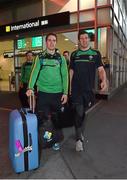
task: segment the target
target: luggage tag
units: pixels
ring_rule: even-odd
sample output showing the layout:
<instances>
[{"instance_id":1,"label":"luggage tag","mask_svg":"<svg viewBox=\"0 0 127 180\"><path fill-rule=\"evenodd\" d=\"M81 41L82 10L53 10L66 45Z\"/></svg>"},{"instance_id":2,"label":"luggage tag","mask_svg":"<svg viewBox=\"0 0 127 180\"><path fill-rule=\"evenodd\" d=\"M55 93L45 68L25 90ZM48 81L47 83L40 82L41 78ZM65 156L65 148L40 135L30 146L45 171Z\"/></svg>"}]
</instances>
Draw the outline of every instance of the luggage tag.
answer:
<instances>
[{"instance_id":1,"label":"luggage tag","mask_svg":"<svg viewBox=\"0 0 127 180\"><path fill-rule=\"evenodd\" d=\"M19 157L22 153L29 151L32 151L32 146L28 146L24 148L22 146L20 140L16 140L16 143L15 143L18 150L18 153L15 153L15 157Z\"/></svg>"}]
</instances>

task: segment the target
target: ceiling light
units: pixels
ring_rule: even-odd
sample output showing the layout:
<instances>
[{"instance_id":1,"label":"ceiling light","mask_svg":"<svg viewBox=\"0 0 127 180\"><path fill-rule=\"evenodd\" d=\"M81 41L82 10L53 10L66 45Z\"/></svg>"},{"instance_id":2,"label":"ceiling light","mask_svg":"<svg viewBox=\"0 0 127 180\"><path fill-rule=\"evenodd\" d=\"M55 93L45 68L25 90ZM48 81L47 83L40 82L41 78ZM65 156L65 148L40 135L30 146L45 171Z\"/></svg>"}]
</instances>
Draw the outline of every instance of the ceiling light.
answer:
<instances>
[{"instance_id":1,"label":"ceiling light","mask_svg":"<svg viewBox=\"0 0 127 180\"><path fill-rule=\"evenodd\" d=\"M67 41L70 39L66 38L63 40Z\"/></svg>"}]
</instances>

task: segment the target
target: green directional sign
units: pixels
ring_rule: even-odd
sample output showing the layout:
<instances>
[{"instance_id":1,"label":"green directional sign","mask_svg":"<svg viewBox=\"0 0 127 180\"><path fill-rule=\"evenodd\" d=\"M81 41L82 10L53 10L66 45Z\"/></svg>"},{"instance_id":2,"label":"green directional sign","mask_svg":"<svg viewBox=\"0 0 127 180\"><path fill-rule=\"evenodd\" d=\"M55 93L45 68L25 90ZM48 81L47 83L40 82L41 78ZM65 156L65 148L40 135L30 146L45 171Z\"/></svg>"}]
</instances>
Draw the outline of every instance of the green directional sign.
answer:
<instances>
[{"instance_id":1,"label":"green directional sign","mask_svg":"<svg viewBox=\"0 0 127 180\"><path fill-rule=\"evenodd\" d=\"M26 43L25 39L18 39L17 42L17 48L20 49L25 48L26 47Z\"/></svg>"},{"instance_id":2,"label":"green directional sign","mask_svg":"<svg viewBox=\"0 0 127 180\"><path fill-rule=\"evenodd\" d=\"M92 41L94 41L95 31L94 29L86 29L88 30L84 30L89 33L91 40Z\"/></svg>"},{"instance_id":3,"label":"green directional sign","mask_svg":"<svg viewBox=\"0 0 127 180\"><path fill-rule=\"evenodd\" d=\"M42 36L38 36L36 37L32 37L32 45L33 49L35 47L42 47Z\"/></svg>"}]
</instances>

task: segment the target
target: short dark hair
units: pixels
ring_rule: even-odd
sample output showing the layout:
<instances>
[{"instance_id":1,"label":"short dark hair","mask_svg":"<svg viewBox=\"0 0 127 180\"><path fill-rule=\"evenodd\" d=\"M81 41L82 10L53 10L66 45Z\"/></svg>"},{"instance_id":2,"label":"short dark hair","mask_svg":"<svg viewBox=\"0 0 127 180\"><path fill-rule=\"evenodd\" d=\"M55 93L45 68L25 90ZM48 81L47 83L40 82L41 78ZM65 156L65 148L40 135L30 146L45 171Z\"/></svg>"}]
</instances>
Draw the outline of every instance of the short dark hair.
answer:
<instances>
[{"instance_id":1,"label":"short dark hair","mask_svg":"<svg viewBox=\"0 0 127 180\"><path fill-rule=\"evenodd\" d=\"M84 30L80 30L78 33L78 40L80 40L80 36L83 34L87 34L89 38L91 38L89 33L88 32Z\"/></svg>"},{"instance_id":2,"label":"short dark hair","mask_svg":"<svg viewBox=\"0 0 127 180\"><path fill-rule=\"evenodd\" d=\"M35 54L30 50L28 51L27 51L25 55L27 56L30 52L33 56Z\"/></svg>"},{"instance_id":3,"label":"short dark hair","mask_svg":"<svg viewBox=\"0 0 127 180\"><path fill-rule=\"evenodd\" d=\"M68 53L69 56L69 51L65 50L64 52L63 50L63 54L66 53Z\"/></svg>"},{"instance_id":4,"label":"short dark hair","mask_svg":"<svg viewBox=\"0 0 127 180\"><path fill-rule=\"evenodd\" d=\"M50 33L46 35L46 42L48 38L50 35L51 35L55 37L56 37L56 41L57 39L57 35L54 33Z\"/></svg>"}]
</instances>

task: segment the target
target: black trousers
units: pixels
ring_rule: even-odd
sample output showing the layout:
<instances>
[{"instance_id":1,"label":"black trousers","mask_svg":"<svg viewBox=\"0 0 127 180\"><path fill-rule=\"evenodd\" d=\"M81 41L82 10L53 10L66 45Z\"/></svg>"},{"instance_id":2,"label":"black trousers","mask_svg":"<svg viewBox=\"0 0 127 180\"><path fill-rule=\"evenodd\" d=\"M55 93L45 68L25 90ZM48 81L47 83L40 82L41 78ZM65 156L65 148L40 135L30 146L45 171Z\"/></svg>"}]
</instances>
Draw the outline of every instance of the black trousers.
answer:
<instances>
[{"instance_id":1,"label":"black trousers","mask_svg":"<svg viewBox=\"0 0 127 180\"><path fill-rule=\"evenodd\" d=\"M94 95L92 91L89 91L85 92L81 94L77 93L73 93L71 98L72 100L72 105L74 109L75 114L74 123L76 134L76 140L82 139L81 137L84 133L86 122L86 108L87 110L89 106L90 108L94 103L94 99L95 101Z\"/></svg>"},{"instance_id":2,"label":"black trousers","mask_svg":"<svg viewBox=\"0 0 127 180\"><path fill-rule=\"evenodd\" d=\"M18 93L21 104L23 108L29 108L28 98L26 94L28 84L27 83L23 83L23 87L19 89L19 92Z\"/></svg>"},{"instance_id":3,"label":"black trousers","mask_svg":"<svg viewBox=\"0 0 127 180\"><path fill-rule=\"evenodd\" d=\"M58 133L58 134L62 134L62 129L58 128L52 120L52 119L57 120L57 112L60 111L60 110L62 106L61 101L62 93L47 93L39 91L37 97L36 113L38 118L38 125L39 127L43 126L43 123L48 120L50 119L52 122L54 126L54 127ZM53 119L52 117L53 115Z\"/></svg>"}]
</instances>

